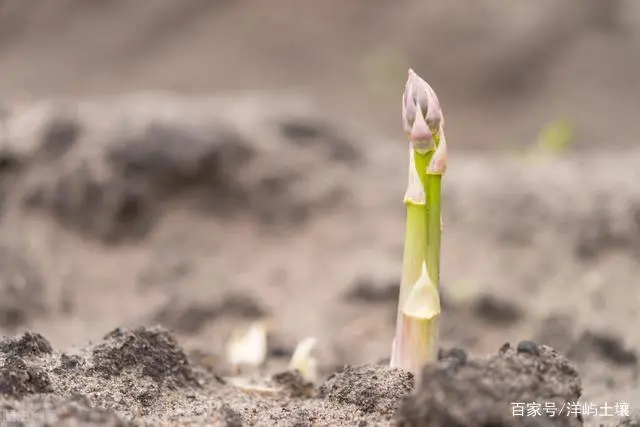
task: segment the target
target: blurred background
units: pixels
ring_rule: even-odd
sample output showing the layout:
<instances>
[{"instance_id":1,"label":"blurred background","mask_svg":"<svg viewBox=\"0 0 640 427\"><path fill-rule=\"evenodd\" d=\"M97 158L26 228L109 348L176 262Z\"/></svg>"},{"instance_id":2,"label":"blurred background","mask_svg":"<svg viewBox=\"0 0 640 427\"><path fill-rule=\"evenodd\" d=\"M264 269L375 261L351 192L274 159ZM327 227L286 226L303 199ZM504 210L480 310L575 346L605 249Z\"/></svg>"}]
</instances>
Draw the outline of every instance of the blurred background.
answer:
<instances>
[{"instance_id":1,"label":"blurred background","mask_svg":"<svg viewBox=\"0 0 640 427\"><path fill-rule=\"evenodd\" d=\"M555 346L579 362L587 400L627 399L640 410L637 381L639 333L628 326L640 323L640 190L637 185L640 166L640 2L633 0L506 1L334 0L313 1L153 0L2 0L0 8L0 332L10 335L29 329L41 332L59 349L97 339L114 327L160 323L175 332L187 351L225 355L225 344L238 325L268 318L270 360L287 360L299 340L314 335L323 374L345 363L361 363L388 358L393 332L404 235L403 193L406 182L407 145L400 128L400 100L409 66L434 87L444 108L451 165L445 181L443 256L443 345L463 347L478 353L494 352L502 343L530 339Z\"/></svg>"},{"instance_id":2,"label":"blurred background","mask_svg":"<svg viewBox=\"0 0 640 427\"><path fill-rule=\"evenodd\" d=\"M343 120L397 137L398 93L410 66L434 85L448 111L448 131L459 147L497 147L525 145L535 139L542 126L563 119L575 127L581 147L605 141L630 145L639 131L637 117L640 29L640 8L634 0L572 0L560 2L548 0L515 4L501 0L471 1L347 1L331 0L322 2L276 0L268 5L252 1L208 0L138 2L57 0L48 2L4 0L0 9L1 73L0 89L5 99L27 99L48 96L80 96L144 90L166 90L194 94L264 90L290 90L306 95Z\"/></svg>"}]
</instances>

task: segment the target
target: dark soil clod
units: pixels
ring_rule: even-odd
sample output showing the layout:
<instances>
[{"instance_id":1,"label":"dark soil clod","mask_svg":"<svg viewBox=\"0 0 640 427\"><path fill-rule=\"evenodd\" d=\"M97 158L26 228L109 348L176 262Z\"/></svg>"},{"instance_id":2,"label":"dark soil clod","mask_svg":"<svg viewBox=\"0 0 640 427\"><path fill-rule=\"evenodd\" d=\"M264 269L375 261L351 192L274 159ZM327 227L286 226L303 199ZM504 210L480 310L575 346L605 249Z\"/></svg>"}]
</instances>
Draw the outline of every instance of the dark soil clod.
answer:
<instances>
[{"instance_id":1,"label":"dark soil clod","mask_svg":"<svg viewBox=\"0 0 640 427\"><path fill-rule=\"evenodd\" d=\"M468 358L465 364L452 365L441 362L425 366L419 388L402 405L397 414L397 421L399 426L465 427L514 426L582 426L582 420L576 417L516 417L512 411L511 402L554 402L558 405L572 401L578 401L581 394L581 381L575 368L563 357L547 346L539 346L539 357L532 358L505 345L500 350L498 354L485 358Z\"/></svg>"},{"instance_id":2,"label":"dark soil clod","mask_svg":"<svg viewBox=\"0 0 640 427\"><path fill-rule=\"evenodd\" d=\"M48 374L38 368L30 366L22 359L15 355L9 355L4 360L0 369L0 395L7 395L16 398L20 398L26 395L32 394L49 393L54 391Z\"/></svg>"},{"instance_id":3,"label":"dark soil clod","mask_svg":"<svg viewBox=\"0 0 640 427\"><path fill-rule=\"evenodd\" d=\"M176 341L166 330L158 327L151 328L138 328L133 330L117 329L108 334L104 341L95 346L92 352L93 356L93 368L95 372L107 378L118 375L125 370L139 370L142 375L147 376L159 383L163 383L172 386L178 386L196 385L195 376L185 354Z\"/></svg>"},{"instance_id":4,"label":"dark soil clod","mask_svg":"<svg viewBox=\"0 0 640 427\"><path fill-rule=\"evenodd\" d=\"M255 319L264 316L268 313L265 308L252 298L244 295L234 294L227 295L218 302L177 302L174 300L170 301L157 312L151 319L154 323L160 324L178 332L189 333L191 334L196 333L209 323L222 316L237 317L249 319Z\"/></svg>"},{"instance_id":5,"label":"dark soil clod","mask_svg":"<svg viewBox=\"0 0 640 427\"><path fill-rule=\"evenodd\" d=\"M0 174L6 174L15 171L21 167L22 163L19 158L4 150L0 151Z\"/></svg>"},{"instance_id":6,"label":"dark soil clod","mask_svg":"<svg viewBox=\"0 0 640 427\"><path fill-rule=\"evenodd\" d=\"M85 361L81 356L77 355L71 355L64 353L60 357L60 364L59 369L66 371L72 371L79 367L83 365Z\"/></svg>"},{"instance_id":7,"label":"dark soil clod","mask_svg":"<svg viewBox=\"0 0 640 427\"><path fill-rule=\"evenodd\" d=\"M282 134L285 137L293 144L302 147L307 147L322 143L327 150L327 153L330 159L347 163L355 163L361 159L361 154L352 143L342 136L337 134L334 129L326 124L298 118L289 120L283 120L279 127Z\"/></svg>"},{"instance_id":8,"label":"dark soil clod","mask_svg":"<svg viewBox=\"0 0 640 427\"><path fill-rule=\"evenodd\" d=\"M268 312L263 305L250 296L235 293L237 294L229 294L225 296L219 304L219 310L222 314L238 316L249 319L253 319L265 316Z\"/></svg>"},{"instance_id":9,"label":"dark soil clod","mask_svg":"<svg viewBox=\"0 0 640 427\"><path fill-rule=\"evenodd\" d=\"M412 391L414 384L413 374L400 369L377 365L366 365L357 367L346 366L342 372L333 375L321 386L319 392L320 396L339 403L356 405L360 410L366 413L374 412L387 416L393 416L401 401Z\"/></svg>"},{"instance_id":10,"label":"dark soil clod","mask_svg":"<svg viewBox=\"0 0 640 427\"><path fill-rule=\"evenodd\" d=\"M577 360L584 361L591 354L595 354L604 359L614 364L622 366L638 366L638 355L634 350L626 348L620 337L614 336L608 334L589 331L585 331L580 337L569 349L568 356Z\"/></svg>"},{"instance_id":11,"label":"dark soil clod","mask_svg":"<svg viewBox=\"0 0 640 427\"><path fill-rule=\"evenodd\" d=\"M503 344L499 349L499 354L503 355L508 352L511 348L511 344L507 342L508 343Z\"/></svg>"},{"instance_id":12,"label":"dark soil clod","mask_svg":"<svg viewBox=\"0 0 640 427\"><path fill-rule=\"evenodd\" d=\"M529 340L526 340L519 342L517 346L517 352L520 353L528 354L536 356L539 356L539 349L538 345L534 342Z\"/></svg>"},{"instance_id":13,"label":"dark soil clod","mask_svg":"<svg viewBox=\"0 0 640 427\"><path fill-rule=\"evenodd\" d=\"M47 125L43 133L41 147L42 153L49 159L54 160L63 156L74 146L80 137L82 132L82 128L79 122L73 118L60 115L52 117L51 121Z\"/></svg>"},{"instance_id":14,"label":"dark soil clod","mask_svg":"<svg viewBox=\"0 0 640 427\"><path fill-rule=\"evenodd\" d=\"M103 183L97 173L91 170L89 165L81 164L75 169L61 174L51 182L36 186L25 195L24 205L29 208L42 211L47 211L65 228L79 232L87 236L97 238L106 243L117 243L127 240L134 240L143 238L153 229L156 223L158 211L144 185L136 181L128 181L120 177L113 178L109 183Z\"/></svg>"},{"instance_id":15,"label":"dark soil clod","mask_svg":"<svg viewBox=\"0 0 640 427\"><path fill-rule=\"evenodd\" d=\"M303 378L298 371L285 371L273 375L271 378L275 383L285 388L290 396L295 397L311 397L315 394L314 385Z\"/></svg>"},{"instance_id":16,"label":"dark soil clod","mask_svg":"<svg viewBox=\"0 0 640 427\"><path fill-rule=\"evenodd\" d=\"M354 284L349 292L345 296L346 301L375 303L386 302L391 302L395 303L398 297L400 284L396 281L388 282L380 285L369 279L359 279Z\"/></svg>"},{"instance_id":17,"label":"dark soil clod","mask_svg":"<svg viewBox=\"0 0 640 427\"><path fill-rule=\"evenodd\" d=\"M507 325L514 323L522 319L523 315L522 309L518 306L511 302L503 300L493 295L483 295L478 297L473 304L473 310L476 315L486 321L494 324Z\"/></svg>"},{"instance_id":18,"label":"dark soil clod","mask_svg":"<svg viewBox=\"0 0 640 427\"><path fill-rule=\"evenodd\" d=\"M174 301L170 301L165 306L161 307L151 320L154 323L160 324L177 332L193 334L199 331L209 322L218 316L218 306L215 304L204 304L202 303L184 304Z\"/></svg>"},{"instance_id":19,"label":"dark soil clod","mask_svg":"<svg viewBox=\"0 0 640 427\"><path fill-rule=\"evenodd\" d=\"M629 239L626 235L618 233L613 226L614 220L608 211L599 210L594 213L593 216L585 221L585 225L577 237L574 249L575 254L577 258L583 261L589 261L614 248L623 247L627 244Z\"/></svg>"},{"instance_id":20,"label":"dark soil clod","mask_svg":"<svg viewBox=\"0 0 640 427\"><path fill-rule=\"evenodd\" d=\"M13 355L21 357L39 356L45 354L51 354L53 350L49 342L40 333L26 332L25 333L17 337L7 339L0 341L0 352L4 353L8 355Z\"/></svg>"}]
</instances>

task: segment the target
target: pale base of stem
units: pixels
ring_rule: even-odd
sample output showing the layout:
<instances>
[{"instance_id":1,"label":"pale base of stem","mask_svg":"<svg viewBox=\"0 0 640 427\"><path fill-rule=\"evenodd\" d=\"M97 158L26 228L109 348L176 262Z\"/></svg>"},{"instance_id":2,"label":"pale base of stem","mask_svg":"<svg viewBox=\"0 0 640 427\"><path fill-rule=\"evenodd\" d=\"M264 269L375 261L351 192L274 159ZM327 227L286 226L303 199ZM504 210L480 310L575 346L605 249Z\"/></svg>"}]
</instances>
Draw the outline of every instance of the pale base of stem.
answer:
<instances>
[{"instance_id":1,"label":"pale base of stem","mask_svg":"<svg viewBox=\"0 0 640 427\"><path fill-rule=\"evenodd\" d=\"M400 331L396 336L393 345L391 362L390 367L398 367L409 371L414 374L416 383L420 381L422 367L428 363L437 360L439 335L439 316L429 319L421 319L403 315L401 320Z\"/></svg>"}]
</instances>

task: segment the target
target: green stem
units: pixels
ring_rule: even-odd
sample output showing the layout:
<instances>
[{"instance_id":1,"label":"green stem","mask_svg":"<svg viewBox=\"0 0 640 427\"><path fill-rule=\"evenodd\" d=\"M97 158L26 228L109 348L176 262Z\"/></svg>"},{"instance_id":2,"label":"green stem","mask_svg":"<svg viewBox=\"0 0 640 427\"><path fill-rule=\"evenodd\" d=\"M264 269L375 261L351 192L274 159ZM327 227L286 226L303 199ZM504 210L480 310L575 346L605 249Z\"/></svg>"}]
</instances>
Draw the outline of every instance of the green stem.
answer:
<instances>
[{"instance_id":1,"label":"green stem","mask_svg":"<svg viewBox=\"0 0 640 427\"><path fill-rule=\"evenodd\" d=\"M423 154L420 153L414 150L414 159L415 167L417 171L424 189L427 191L428 187L428 180L429 176L426 171L429 164L434 154L434 150L430 150Z\"/></svg>"},{"instance_id":2,"label":"green stem","mask_svg":"<svg viewBox=\"0 0 640 427\"><path fill-rule=\"evenodd\" d=\"M428 213L427 240L427 254L426 259L428 272L432 282L438 289L439 285L440 258L441 238L442 225L441 220L441 188L442 176L434 174L427 174L426 179L427 183L426 187L426 205Z\"/></svg>"},{"instance_id":3,"label":"green stem","mask_svg":"<svg viewBox=\"0 0 640 427\"><path fill-rule=\"evenodd\" d=\"M405 239L403 261L403 269L398 310L398 314L400 315L406 299L410 292L413 285L421 275L421 270L423 262L428 262L427 258L429 244L428 237L429 216L428 199L426 196L424 202L419 202L407 200L405 202L407 210ZM433 151L422 154L413 151L413 160L414 164L410 167L415 167L421 182L424 189L426 189L428 184L428 177L426 173L426 169L433 154Z\"/></svg>"},{"instance_id":4,"label":"green stem","mask_svg":"<svg viewBox=\"0 0 640 427\"><path fill-rule=\"evenodd\" d=\"M407 216L402 275L398 308L398 315L402 316L402 309L411 290L413 285L420 277L422 264L426 259L427 253L427 242L425 238L427 233L428 215L425 204L421 204L407 203Z\"/></svg>"}]
</instances>

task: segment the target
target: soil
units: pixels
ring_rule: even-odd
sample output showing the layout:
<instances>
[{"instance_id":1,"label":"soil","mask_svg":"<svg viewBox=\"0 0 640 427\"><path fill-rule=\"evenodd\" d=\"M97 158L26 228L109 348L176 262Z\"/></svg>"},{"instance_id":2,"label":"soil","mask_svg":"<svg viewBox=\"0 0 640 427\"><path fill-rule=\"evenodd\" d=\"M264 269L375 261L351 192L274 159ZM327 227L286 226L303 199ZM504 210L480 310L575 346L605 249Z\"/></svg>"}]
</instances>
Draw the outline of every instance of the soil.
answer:
<instances>
[{"instance_id":1,"label":"soil","mask_svg":"<svg viewBox=\"0 0 640 427\"><path fill-rule=\"evenodd\" d=\"M0 426L479 426L640 426L639 335L640 207L637 101L640 8L631 0L610 1L605 12L597 1L538 2L537 7L498 0L474 6L434 0L427 11L420 0L390 3L306 2L193 1L187 6L164 0L142 7L129 3L53 0L38 8L26 1L10 0L0 4L0 90L2 94L0 149ZM444 103L451 154L444 189L441 345L440 358L417 376L389 367L403 247L407 144L399 134L397 98L409 65L430 79ZM267 329L266 361L258 367L237 369L227 361L227 344L238 329L260 321ZM573 147L551 152L535 148L540 127L565 115L577 130ZM312 381L287 368L297 343L309 337L317 338L318 380ZM517 416L516 409L533 410L538 403L543 416Z\"/></svg>"},{"instance_id":2,"label":"soil","mask_svg":"<svg viewBox=\"0 0 640 427\"><path fill-rule=\"evenodd\" d=\"M634 150L545 156L454 154L445 185L441 361L427 367L419 378L387 366L394 322L403 236L403 192L406 145L368 138L367 146L348 128L292 100L131 96L81 104L60 101L16 106L7 117L2 149L1 329L7 337L0 342L2 418L20 425L382 425L476 426L549 425L630 425L632 418L586 415L515 417L513 404L628 405L630 417L640 408L638 392L638 335L627 326L638 321L637 301L640 195L632 180L640 153ZM267 361L259 368L238 371L228 364L224 347L236 329L259 319L268 321ZM286 368L297 341L316 336L320 379L312 383Z\"/></svg>"}]
</instances>

